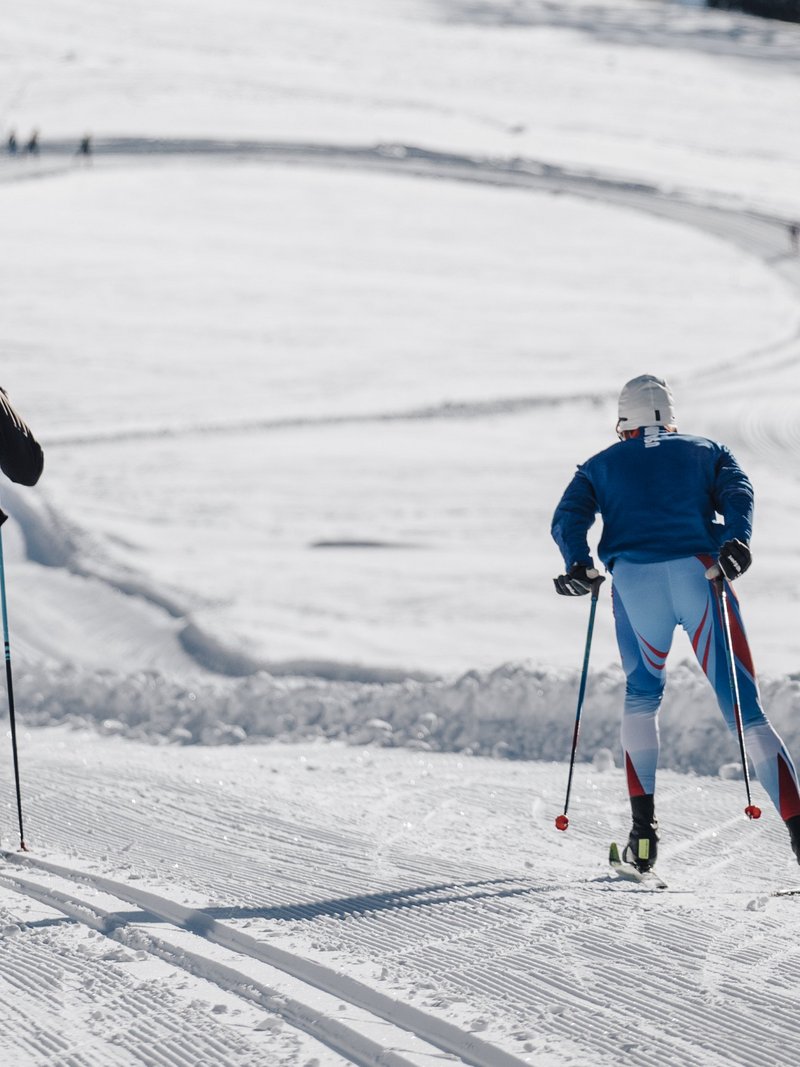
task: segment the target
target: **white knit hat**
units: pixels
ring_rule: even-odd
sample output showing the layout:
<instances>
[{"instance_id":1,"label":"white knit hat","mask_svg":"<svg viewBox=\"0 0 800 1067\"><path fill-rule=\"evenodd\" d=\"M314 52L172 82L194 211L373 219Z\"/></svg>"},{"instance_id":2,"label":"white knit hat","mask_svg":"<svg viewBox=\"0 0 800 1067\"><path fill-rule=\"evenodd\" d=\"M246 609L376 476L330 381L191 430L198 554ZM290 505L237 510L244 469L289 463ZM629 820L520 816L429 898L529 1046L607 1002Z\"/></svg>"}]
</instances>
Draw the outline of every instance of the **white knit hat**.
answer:
<instances>
[{"instance_id":1,"label":"white knit hat","mask_svg":"<svg viewBox=\"0 0 800 1067\"><path fill-rule=\"evenodd\" d=\"M622 431L650 425L659 425L666 426L675 424L674 400L670 388L663 379L647 374L628 381L620 393L618 410L619 422L618 428Z\"/></svg>"}]
</instances>

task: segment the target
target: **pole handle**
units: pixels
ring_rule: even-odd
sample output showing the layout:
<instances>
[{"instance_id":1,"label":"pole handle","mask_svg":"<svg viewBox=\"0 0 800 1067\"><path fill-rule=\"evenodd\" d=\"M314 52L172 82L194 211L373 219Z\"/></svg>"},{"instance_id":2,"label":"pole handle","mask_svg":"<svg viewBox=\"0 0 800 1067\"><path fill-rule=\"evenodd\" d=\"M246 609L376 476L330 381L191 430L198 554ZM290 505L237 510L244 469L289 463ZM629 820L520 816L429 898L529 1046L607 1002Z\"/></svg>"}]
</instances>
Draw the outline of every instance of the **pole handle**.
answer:
<instances>
[{"instance_id":1,"label":"pole handle","mask_svg":"<svg viewBox=\"0 0 800 1067\"><path fill-rule=\"evenodd\" d=\"M591 599L595 602L598 600L600 588L602 584L606 579L604 575L597 574L597 576L591 579L590 585L591 587Z\"/></svg>"}]
</instances>

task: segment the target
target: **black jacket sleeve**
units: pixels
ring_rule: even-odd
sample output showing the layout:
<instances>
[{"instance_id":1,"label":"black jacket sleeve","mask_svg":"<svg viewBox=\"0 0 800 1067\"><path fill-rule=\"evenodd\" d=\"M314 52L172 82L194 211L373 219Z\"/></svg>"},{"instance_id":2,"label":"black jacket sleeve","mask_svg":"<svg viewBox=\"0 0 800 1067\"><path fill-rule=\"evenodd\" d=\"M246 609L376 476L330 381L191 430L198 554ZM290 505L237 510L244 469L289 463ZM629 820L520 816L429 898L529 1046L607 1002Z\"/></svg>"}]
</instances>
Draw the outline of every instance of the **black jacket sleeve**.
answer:
<instances>
[{"instance_id":1,"label":"black jacket sleeve","mask_svg":"<svg viewBox=\"0 0 800 1067\"><path fill-rule=\"evenodd\" d=\"M24 485L31 486L35 485L42 474L44 462L43 451L30 430L11 405L5 392L0 387L0 468L11 481Z\"/></svg>"}]
</instances>

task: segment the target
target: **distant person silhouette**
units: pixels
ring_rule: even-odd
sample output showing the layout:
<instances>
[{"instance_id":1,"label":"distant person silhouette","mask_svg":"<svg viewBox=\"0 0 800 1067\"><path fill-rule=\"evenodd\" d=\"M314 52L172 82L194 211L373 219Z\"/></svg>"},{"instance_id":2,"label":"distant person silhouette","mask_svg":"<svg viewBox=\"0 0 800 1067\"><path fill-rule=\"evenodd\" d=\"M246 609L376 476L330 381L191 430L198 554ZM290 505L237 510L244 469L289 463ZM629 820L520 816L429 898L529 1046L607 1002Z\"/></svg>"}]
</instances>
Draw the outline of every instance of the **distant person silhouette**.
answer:
<instances>
[{"instance_id":1,"label":"distant person silhouette","mask_svg":"<svg viewBox=\"0 0 800 1067\"><path fill-rule=\"evenodd\" d=\"M38 130L34 130L31 135L25 147L26 152L30 155L39 155L39 134Z\"/></svg>"},{"instance_id":2,"label":"distant person silhouette","mask_svg":"<svg viewBox=\"0 0 800 1067\"><path fill-rule=\"evenodd\" d=\"M15 131L11 130L7 140L7 150L10 155L16 155L18 151L18 144Z\"/></svg>"},{"instance_id":3,"label":"distant person silhouette","mask_svg":"<svg viewBox=\"0 0 800 1067\"><path fill-rule=\"evenodd\" d=\"M798 252L800 245L800 224L793 222L788 225L788 230L791 250L796 255Z\"/></svg>"},{"instance_id":4,"label":"distant person silhouette","mask_svg":"<svg viewBox=\"0 0 800 1067\"><path fill-rule=\"evenodd\" d=\"M92 155L91 136L87 134L82 137L77 148L75 153L76 157L87 164L91 164Z\"/></svg>"}]
</instances>

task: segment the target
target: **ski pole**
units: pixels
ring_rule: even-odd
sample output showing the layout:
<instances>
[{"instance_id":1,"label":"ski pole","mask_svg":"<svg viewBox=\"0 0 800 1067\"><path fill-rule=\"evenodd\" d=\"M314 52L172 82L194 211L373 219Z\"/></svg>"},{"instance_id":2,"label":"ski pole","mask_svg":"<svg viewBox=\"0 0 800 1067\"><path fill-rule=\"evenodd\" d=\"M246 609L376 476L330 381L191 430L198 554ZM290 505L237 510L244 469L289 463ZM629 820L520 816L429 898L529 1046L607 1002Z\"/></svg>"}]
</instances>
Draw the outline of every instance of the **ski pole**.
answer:
<instances>
[{"instance_id":1,"label":"ski pole","mask_svg":"<svg viewBox=\"0 0 800 1067\"><path fill-rule=\"evenodd\" d=\"M586 688L593 631L600 587L605 580L604 576L598 575L591 582L591 605L577 705L569 767L568 779L563 813L555 819L555 827L561 831L566 831L569 825L569 820L567 814L571 789L579 733L582 708Z\"/></svg>"},{"instance_id":2,"label":"ski pole","mask_svg":"<svg viewBox=\"0 0 800 1067\"><path fill-rule=\"evenodd\" d=\"M2 539L2 525L8 517L0 508L0 601L2 609L2 617L9 715L18 818L20 841L20 851L28 851L24 838L22 806L15 712L11 663L4 561Z\"/></svg>"},{"instance_id":3,"label":"ski pole","mask_svg":"<svg viewBox=\"0 0 800 1067\"><path fill-rule=\"evenodd\" d=\"M736 730L738 739L747 799L745 814L751 819L759 819L762 810L752 803L750 782L741 712L739 692L729 614L728 599L723 576L716 565L706 572L714 588L722 620L725 650Z\"/></svg>"}]
</instances>

